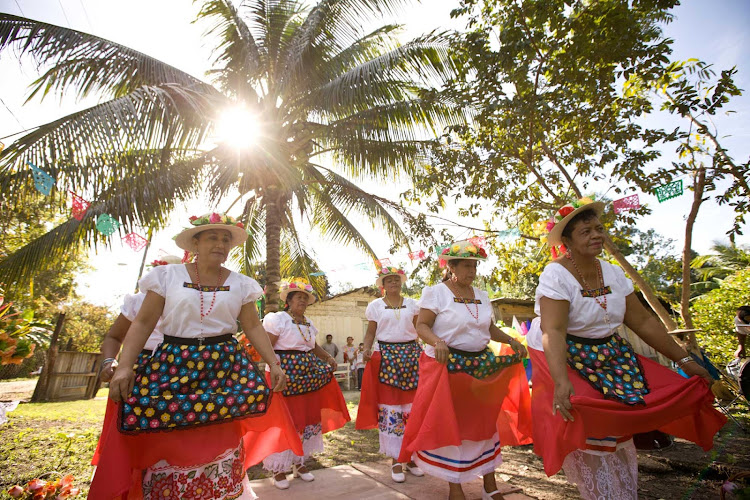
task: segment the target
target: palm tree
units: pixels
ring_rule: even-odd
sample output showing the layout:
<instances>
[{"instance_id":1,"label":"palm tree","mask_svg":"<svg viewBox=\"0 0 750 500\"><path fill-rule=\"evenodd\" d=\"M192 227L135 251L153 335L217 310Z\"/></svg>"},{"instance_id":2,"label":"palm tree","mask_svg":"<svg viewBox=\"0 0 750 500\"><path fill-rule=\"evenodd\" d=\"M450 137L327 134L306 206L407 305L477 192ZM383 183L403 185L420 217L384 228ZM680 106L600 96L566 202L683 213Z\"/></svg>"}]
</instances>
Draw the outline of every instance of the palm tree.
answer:
<instances>
[{"instance_id":1,"label":"palm tree","mask_svg":"<svg viewBox=\"0 0 750 500\"><path fill-rule=\"evenodd\" d=\"M694 283L692 286L697 288L700 294L704 294L711 290L718 288L724 279L738 271L746 269L750 266L750 249L747 247L731 245L718 242L714 242L712 246L712 253L695 257L690 261L690 267L698 273L702 281Z\"/></svg>"},{"instance_id":2,"label":"palm tree","mask_svg":"<svg viewBox=\"0 0 750 500\"><path fill-rule=\"evenodd\" d=\"M130 48L86 33L7 14L0 14L0 51L14 48L19 57L30 56L48 69L34 82L31 95L70 94L79 97L98 94L104 102L39 127L21 137L0 154L0 191L10 203L23 204L34 190L26 163L37 164L57 179L51 200L62 205L67 190L86 193L95 201L82 221L71 218L0 262L0 281L17 282L73 251L105 243L94 227L97 215L109 212L127 229L137 225L153 227L163 224L175 203L205 189L215 203L238 192L244 204L241 218L254 235L244 249L246 261L266 257L268 309L276 310L282 244L297 256L308 256L293 218L302 217L334 243L352 244L374 257L375 253L348 216L362 214L380 227L399 246L408 242L392 212L396 206L357 187L355 181L366 179L388 182L400 174L415 175L430 140L446 126L463 122L463 111L435 89L454 72L443 35L432 33L400 45L396 40L397 25L386 25L366 33L361 27L376 16L393 13L408 0L322 0L310 8L305 0L247 0L237 7L229 0L207 0L197 17L211 24L210 40L217 40L209 83ZM238 128L259 131L253 149L238 149L225 142L209 145L222 112L245 108L251 115Z\"/></svg>"}]
</instances>

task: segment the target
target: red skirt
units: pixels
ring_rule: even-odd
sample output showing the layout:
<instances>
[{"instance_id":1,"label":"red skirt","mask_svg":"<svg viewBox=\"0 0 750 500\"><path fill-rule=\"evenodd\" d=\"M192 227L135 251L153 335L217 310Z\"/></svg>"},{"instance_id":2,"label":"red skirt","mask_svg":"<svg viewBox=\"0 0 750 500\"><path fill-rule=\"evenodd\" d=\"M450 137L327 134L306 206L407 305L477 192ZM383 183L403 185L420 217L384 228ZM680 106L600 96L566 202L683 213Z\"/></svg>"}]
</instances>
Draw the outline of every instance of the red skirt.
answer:
<instances>
[{"instance_id":1,"label":"red skirt","mask_svg":"<svg viewBox=\"0 0 750 500\"><path fill-rule=\"evenodd\" d=\"M95 459L99 463L89 494L90 499L142 498L141 481L143 471L161 460L165 460L172 465L187 467L211 462L227 449L236 448L242 440L245 452L244 464L246 469L262 461L266 456L289 449L299 456L303 454L301 443L288 408L280 393L274 393L267 410L262 416L242 418L223 423L199 426L178 430L132 434L122 434L118 429L119 404L108 400L107 416Z\"/></svg>"},{"instance_id":2,"label":"red skirt","mask_svg":"<svg viewBox=\"0 0 750 500\"><path fill-rule=\"evenodd\" d=\"M379 374L381 363L381 355L379 351L375 351L364 369L360 399L355 429L370 429L378 427L378 405L404 405L413 403L417 390L405 391L379 381Z\"/></svg>"},{"instance_id":3,"label":"red skirt","mask_svg":"<svg viewBox=\"0 0 750 500\"><path fill-rule=\"evenodd\" d=\"M685 379L664 366L638 355L650 393L644 396L645 405L628 405L607 399L576 372L568 366L568 375L576 394L571 397L573 422L565 422L562 417L551 413L554 387L544 352L529 348L533 367L532 386L532 401L534 452L542 457L546 474L550 477L559 471L566 456L573 451L586 448L586 439L613 436L625 436L656 430L694 442L707 451L713 447L713 436L726 422L727 418L713 408L713 396L706 381L699 377Z\"/></svg>"},{"instance_id":4,"label":"red skirt","mask_svg":"<svg viewBox=\"0 0 750 500\"><path fill-rule=\"evenodd\" d=\"M290 396L281 396L281 393L276 393L278 400L283 399L292 417L294 426L298 432L302 433L307 426L322 423L322 434L341 428L351 419L341 390L336 380L333 379L320 389L302 394ZM267 373L267 379L271 376ZM302 452L297 454L301 456Z\"/></svg>"},{"instance_id":5,"label":"red skirt","mask_svg":"<svg viewBox=\"0 0 750 500\"><path fill-rule=\"evenodd\" d=\"M423 353L420 359L419 384L404 435L399 462L409 462L416 451L437 449L446 446L460 446L463 440L478 441L490 439L497 433L501 444L514 446L531 443L531 418L530 397L524 367L520 362L484 379L479 380L465 373L449 373L445 364L439 363L433 358Z\"/></svg>"}]
</instances>

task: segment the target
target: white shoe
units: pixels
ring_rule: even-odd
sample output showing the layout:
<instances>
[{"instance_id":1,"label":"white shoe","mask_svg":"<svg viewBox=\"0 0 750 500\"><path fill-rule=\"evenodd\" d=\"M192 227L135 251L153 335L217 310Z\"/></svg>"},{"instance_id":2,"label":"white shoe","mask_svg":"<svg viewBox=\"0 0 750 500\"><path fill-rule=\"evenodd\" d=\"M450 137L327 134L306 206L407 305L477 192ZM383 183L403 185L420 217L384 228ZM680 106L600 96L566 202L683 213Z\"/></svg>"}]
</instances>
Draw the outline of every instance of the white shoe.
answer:
<instances>
[{"instance_id":1,"label":"white shoe","mask_svg":"<svg viewBox=\"0 0 750 500\"><path fill-rule=\"evenodd\" d=\"M399 483L403 483L405 480L405 475L403 472L403 465L398 463L391 465L391 476L393 481ZM402 467L402 472L395 472L394 469L397 465Z\"/></svg>"},{"instance_id":2,"label":"white shoe","mask_svg":"<svg viewBox=\"0 0 750 500\"><path fill-rule=\"evenodd\" d=\"M281 490L283 490L288 489L290 485L288 479L287 481L286 475L284 475L284 479L280 480L276 479L275 475L272 479L272 484L277 488Z\"/></svg>"},{"instance_id":3,"label":"white shoe","mask_svg":"<svg viewBox=\"0 0 750 500\"><path fill-rule=\"evenodd\" d=\"M421 477L424 476L424 472L417 466L409 466L408 464L404 464L404 467L408 472L417 477Z\"/></svg>"},{"instance_id":4,"label":"white shoe","mask_svg":"<svg viewBox=\"0 0 750 500\"><path fill-rule=\"evenodd\" d=\"M500 490L498 489L488 493L482 487L482 500L493 500L493 495L500 493Z\"/></svg>"},{"instance_id":5,"label":"white shoe","mask_svg":"<svg viewBox=\"0 0 750 500\"><path fill-rule=\"evenodd\" d=\"M301 479L306 482L310 482L315 479L313 474L308 471L303 473L298 471L301 466L293 463L292 469L293 477L297 478L297 477Z\"/></svg>"}]
</instances>

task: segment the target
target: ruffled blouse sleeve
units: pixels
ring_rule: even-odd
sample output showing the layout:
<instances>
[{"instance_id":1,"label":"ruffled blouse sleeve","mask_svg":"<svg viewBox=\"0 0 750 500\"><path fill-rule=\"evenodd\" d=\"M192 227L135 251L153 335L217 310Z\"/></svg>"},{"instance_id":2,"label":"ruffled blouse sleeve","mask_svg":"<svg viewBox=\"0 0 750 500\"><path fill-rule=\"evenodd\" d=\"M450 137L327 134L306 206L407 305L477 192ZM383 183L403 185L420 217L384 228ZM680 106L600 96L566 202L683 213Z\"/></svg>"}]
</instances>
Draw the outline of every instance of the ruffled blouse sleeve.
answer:
<instances>
[{"instance_id":1,"label":"ruffled blouse sleeve","mask_svg":"<svg viewBox=\"0 0 750 500\"><path fill-rule=\"evenodd\" d=\"M542 297L546 297L555 300L562 300L572 302L573 297L570 285L561 273L567 272L560 264L551 264L546 266L540 277L536 293L537 300Z\"/></svg>"},{"instance_id":2,"label":"ruffled blouse sleeve","mask_svg":"<svg viewBox=\"0 0 750 500\"><path fill-rule=\"evenodd\" d=\"M378 300L377 298L376 300L369 303L366 309L365 314L367 320L370 321L378 322L380 314L379 313L379 308L377 304Z\"/></svg>"},{"instance_id":3,"label":"ruffled blouse sleeve","mask_svg":"<svg viewBox=\"0 0 750 500\"><path fill-rule=\"evenodd\" d=\"M125 296L121 310L121 314L127 319L132 322L133 322L135 318L140 307L139 307L143 300L139 300L141 294L129 294Z\"/></svg>"},{"instance_id":4,"label":"ruffled blouse sleeve","mask_svg":"<svg viewBox=\"0 0 750 500\"><path fill-rule=\"evenodd\" d=\"M259 284L253 279L244 275L240 275L241 278L242 296L243 294L242 303L244 305L250 302L255 302L263 295L263 291Z\"/></svg>"},{"instance_id":5,"label":"ruffled blouse sleeve","mask_svg":"<svg viewBox=\"0 0 750 500\"><path fill-rule=\"evenodd\" d=\"M435 285L437 286L425 287L423 290L422 296L419 302L419 307L429 310L438 315L441 310L440 298L436 288L441 285Z\"/></svg>"},{"instance_id":6,"label":"ruffled blouse sleeve","mask_svg":"<svg viewBox=\"0 0 750 500\"><path fill-rule=\"evenodd\" d=\"M151 290L162 297L166 297L167 271L170 266L164 265L166 266L159 266L153 269L147 274L140 279L139 284L139 288L141 292L145 293Z\"/></svg>"},{"instance_id":7,"label":"ruffled blouse sleeve","mask_svg":"<svg viewBox=\"0 0 750 500\"><path fill-rule=\"evenodd\" d=\"M281 311L275 313L271 313L265 316L263 320L263 327L265 331L279 337L283 330L283 320Z\"/></svg>"},{"instance_id":8,"label":"ruffled blouse sleeve","mask_svg":"<svg viewBox=\"0 0 750 500\"><path fill-rule=\"evenodd\" d=\"M632 282L626 275L623 269L618 266L613 265L614 271L616 275L616 280L619 288L620 288L622 295L627 296L634 292L634 286Z\"/></svg>"},{"instance_id":9,"label":"ruffled blouse sleeve","mask_svg":"<svg viewBox=\"0 0 750 500\"><path fill-rule=\"evenodd\" d=\"M406 301L407 309L411 316L411 317L416 316L419 314L419 310L420 308L418 303L415 299L407 298Z\"/></svg>"}]
</instances>

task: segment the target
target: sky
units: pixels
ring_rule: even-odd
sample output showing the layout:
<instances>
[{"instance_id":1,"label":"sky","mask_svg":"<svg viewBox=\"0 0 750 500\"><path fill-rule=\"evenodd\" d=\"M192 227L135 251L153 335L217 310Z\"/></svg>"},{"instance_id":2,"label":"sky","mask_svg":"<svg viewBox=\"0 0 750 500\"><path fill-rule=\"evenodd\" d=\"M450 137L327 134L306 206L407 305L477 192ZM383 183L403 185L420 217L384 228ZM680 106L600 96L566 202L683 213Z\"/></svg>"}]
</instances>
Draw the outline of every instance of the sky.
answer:
<instances>
[{"instance_id":1,"label":"sky","mask_svg":"<svg viewBox=\"0 0 750 500\"><path fill-rule=\"evenodd\" d=\"M0 11L73 28L112 40L143 52L201 78L209 67L210 47L201 37L204 27L192 23L198 8L189 0L0 0ZM665 34L673 39L674 59L699 58L714 64L717 70L737 66L740 71L735 80L740 88L750 89L750 42L748 28L750 24L750 2L743 0L714 0L709 2L686 1L674 11L675 21L664 28ZM96 103L95 98L80 102L50 97L41 102L37 99L25 104L29 85L39 74L31 62L20 66L13 54L6 52L0 55L0 137L47 122ZM89 256L93 271L79 278L78 293L91 302L117 308L124 294L133 292L143 254L132 251L115 236L109 247L100 247ZM374 279L371 269L358 269L364 264L370 267L370 259L355 248L343 248L329 243L312 233L308 239L321 266L333 283L333 291L342 291L348 287L370 285ZM640 229L653 228L662 235L675 240L675 251L681 250L685 220L692 197L690 192L680 197L660 205L653 196L641 193L641 203L648 203L654 212L639 222ZM405 25L404 40L435 29L461 29L462 22L450 19L449 13L457 4L457 0L426 0L407 9L396 21ZM738 161L746 161L750 153L750 97L742 96L733 102L734 114L713 117L725 145ZM155 234L146 262L167 254L182 254L170 238L187 224L187 218L214 209L225 209L229 200L213 207L210 200L195 200L175 210L168 227ZM733 215L731 209L709 202L702 206L694 232L694 249L701 253L708 252L714 240L726 240L725 233L731 226ZM361 230L381 258L390 258L392 263L410 263L405 253L389 256L390 241L378 229L363 225ZM394 186L368 185L378 194L394 199ZM674 122L663 117L650 120L647 124L654 126L674 126ZM456 238L469 236L467 230L453 230ZM750 243L750 236L741 236L737 241L744 244ZM449 209L443 216L459 221ZM481 221L464 221L480 227ZM669 153L661 161L671 161Z\"/></svg>"}]
</instances>

